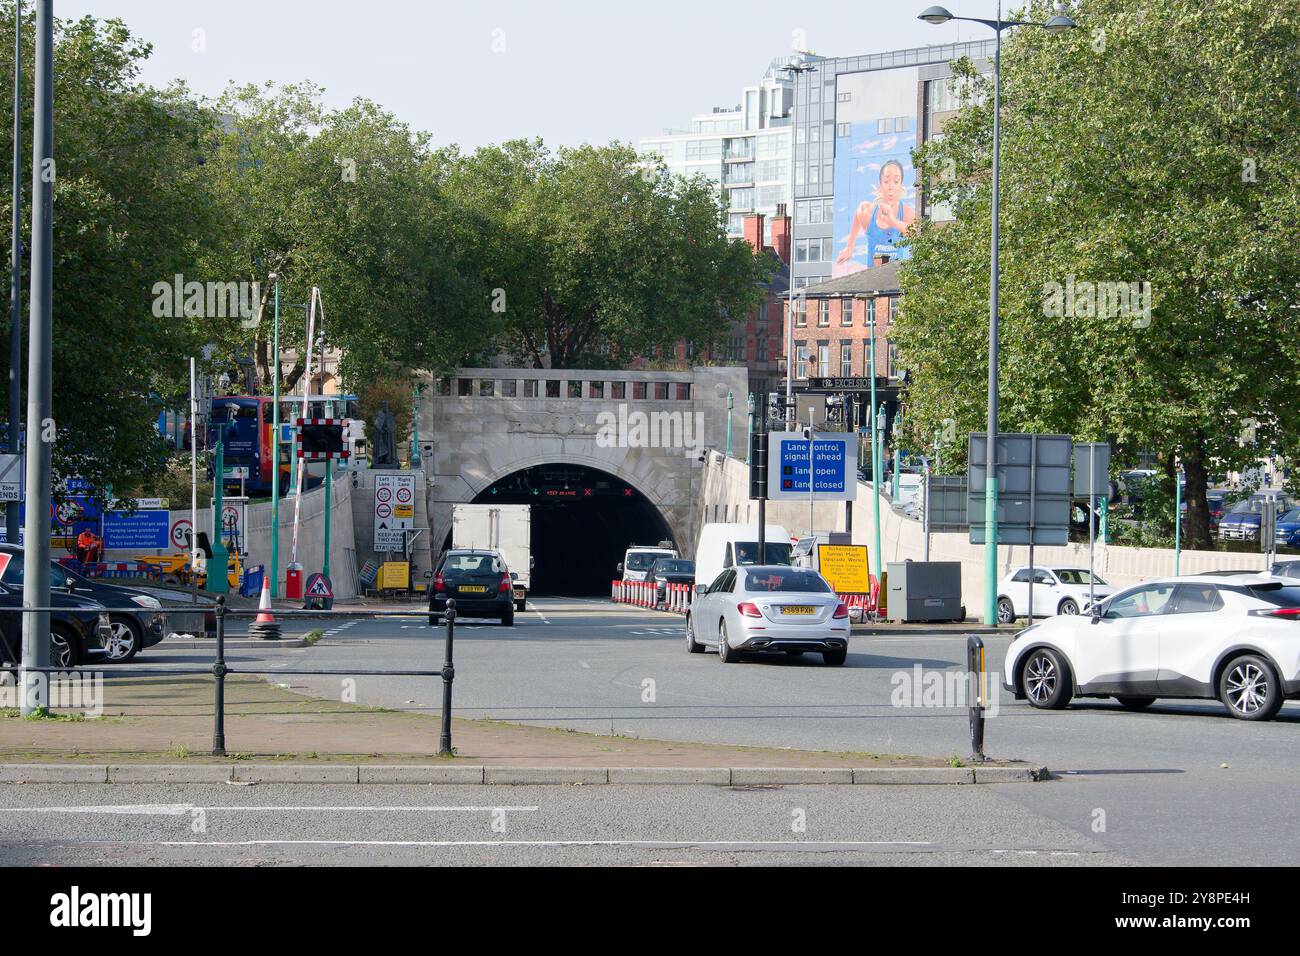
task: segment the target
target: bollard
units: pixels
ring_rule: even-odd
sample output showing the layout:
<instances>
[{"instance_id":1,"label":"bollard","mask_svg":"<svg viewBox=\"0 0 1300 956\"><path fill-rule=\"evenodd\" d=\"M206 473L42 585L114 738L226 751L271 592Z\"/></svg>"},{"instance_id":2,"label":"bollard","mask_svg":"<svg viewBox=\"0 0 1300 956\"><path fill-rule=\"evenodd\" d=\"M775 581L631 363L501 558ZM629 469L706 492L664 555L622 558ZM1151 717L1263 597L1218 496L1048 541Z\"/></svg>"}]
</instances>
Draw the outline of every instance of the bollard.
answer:
<instances>
[{"instance_id":1,"label":"bollard","mask_svg":"<svg viewBox=\"0 0 1300 956\"><path fill-rule=\"evenodd\" d=\"M447 599L445 616L446 623L445 657L441 675L443 683L442 716L439 756L448 757L455 756L452 746L451 735L452 684L454 678L453 653L455 610L455 599Z\"/></svg>"},{"instance_id":2,"label":"bollard","mask_svg":"<svg viewBox=\"0 0 1300 956\"><path fill-rule=\"evenodd\" d=\"M213 756L226 756L224 725L224 683L227 672L224 656L224 621L226 612L225 595L218 595L216 599L216 636L215 657L212 668L214 679L214 725L212 751Z\"/></svg>"},{"instance_id":3,"label":"bollard","mask_svg":"<svg viewBox=\"0 0 1300 956\"><path fill-rule=\"evenodd\" d=\"M987 690L984 663L984 643L978 635L968 635L967 647L969 717L972 755L971 759L976 762L983 762L989 759L984 755L984 714Z\"/></svg>"}]
</instances>

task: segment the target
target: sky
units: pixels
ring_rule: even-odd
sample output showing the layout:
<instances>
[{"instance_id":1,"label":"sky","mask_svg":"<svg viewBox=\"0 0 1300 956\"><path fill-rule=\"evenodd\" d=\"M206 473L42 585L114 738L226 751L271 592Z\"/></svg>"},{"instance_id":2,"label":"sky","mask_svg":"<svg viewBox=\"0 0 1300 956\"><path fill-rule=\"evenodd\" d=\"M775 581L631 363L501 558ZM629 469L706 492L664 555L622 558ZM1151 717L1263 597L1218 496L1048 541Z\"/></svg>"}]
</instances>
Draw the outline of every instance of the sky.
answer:
<instances>
[{"instance_id":1,"label":"sky","mask_svg":"<svg viewBox=\"0 0 1300 956\"><path fill-rule=\"evenodd\" d=\"M154 48L140 78L158 87L180 77L198 94L215 97L230 83L311 80L324 87L327 105L344 106L355 97L371 98L413 127L431 133L435 144L457 143L466 149L514 138L540 137L552 146L629 141L688 125L691 118L716 106L736 106L743 86L757 84L771 59L801 47L826 56L851 55L964 40L992 38L991 30L971 24L932 26L915 19L931 0L806 0L802 3L744 0L366 0L55 0L55 17L118 17ZM991 17L996 0L948 0L947 7L956 15Z\"/></svg>"}]
</instances>

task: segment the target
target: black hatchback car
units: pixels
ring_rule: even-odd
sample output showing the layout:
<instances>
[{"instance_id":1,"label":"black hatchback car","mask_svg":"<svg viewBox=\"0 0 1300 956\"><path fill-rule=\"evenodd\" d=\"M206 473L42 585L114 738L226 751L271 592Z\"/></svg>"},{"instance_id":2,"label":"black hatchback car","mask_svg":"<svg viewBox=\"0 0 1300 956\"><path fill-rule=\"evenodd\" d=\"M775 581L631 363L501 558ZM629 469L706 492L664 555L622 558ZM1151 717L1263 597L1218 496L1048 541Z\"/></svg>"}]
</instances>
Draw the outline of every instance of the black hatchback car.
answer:
<instances>
[{"instance_id":1,"label":"black hatchback car","mask_svg":"<svg viewBox=\"0 0 1300 956\"><path fill-rule=\"evenodd\" d=\"M118 609L133 608L129 611L115 610L110 612L111 633L104 647L104 660L110 662L128 662L143 649L157 644L165 637L161 601L141 590L85 577L51 560L51 590L88 598L107 608ZM11 555L0 574L0 585L21 592L24 574L23 551L21 546L0 545L0 556Z\"/></svg>"},{"instance_id":2,"label":"black hatchback car","mask_svg":"<svg viewBox=\"0 0 1300 956\"><path fill-rule=\"evenodd\" d=\"M50 660L53 667L66 668L104 660L104 649L111 633L108 613L99 603L89 599L52 590L50 597L50 607L58 609L50 613ZM21 662L23 619L21 611L23 601L22 592L0 586L0 661Z\"/></svg>"},{"instance_id":3,"label":"black hatchback car","mask_svg":"<svg viewBox=\"0 0 1300 956\"><path fill-rule=\"evenodd\" d=\"M659 558L651 567L647 573L646 580L655 583L657 605L667 603L667 584L680 584L693 586L695 578L695 564L693 560L677 558Z\"/></svg>"},{"instance_id":4,"label":"black hatchback car","mask_svg":"<svg viewBox=\"0 0 1300 956\"><path fill-rule=\"evenodd\" d=\"M512 578L504 560L498 551L479 549L454 549L443 553L430 576L429 622L432 627L438 625L450 599L455 599L457 617L474 617L497 618L506 626L513 626L515 609Z\"/></svg>"}]
</instances>

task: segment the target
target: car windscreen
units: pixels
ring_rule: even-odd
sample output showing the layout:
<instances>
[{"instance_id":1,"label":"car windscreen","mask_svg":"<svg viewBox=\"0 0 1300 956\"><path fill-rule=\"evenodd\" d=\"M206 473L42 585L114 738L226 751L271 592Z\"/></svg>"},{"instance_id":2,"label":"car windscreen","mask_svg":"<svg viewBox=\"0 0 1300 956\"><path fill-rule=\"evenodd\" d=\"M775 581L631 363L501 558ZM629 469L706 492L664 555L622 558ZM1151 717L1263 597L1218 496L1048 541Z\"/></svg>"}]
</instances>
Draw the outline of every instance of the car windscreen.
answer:
<instances>
[{"instance_id":1,"label":"car windscreen","mask_svg":"<svg viewBox=\"0 0 1300 956\"><path fill-rule=\"evenodd\" d=\"M655 565L655 569L657 573L664 573L687 574L694 572L694 563L687 560L659 560Z\"/></svg>"},{"instance_id":2,"label":"car windscreen","mask_svg":"<svg viewBox=\"0 0 1300 956\"><path fill-rule=\"evenodd\" d=\"M647 570L658 560L664 557L663 552L643 551L632 551L627 553L626 564L626 568L630 570L641 571Z\"/></svg>"},{"instance_id":3,"label":"car windscreen","mask_svg":"<svg viewBox=\"0 0 1300 956\"><path fill-rule=\"evenodd\" d=\"M1090 574L1086 569L1054 569L1054 573L1062 583L1074 585L1086 585L1090 584L1105 585L1104 581L1099 577Z\"/></svg>"},{"instance_id":4,"label":"car windscreen","mask_svg":"<svg viewBox=\"0 0 1300 956\"><path fill-rule=\"evenodd\" d=\"M736 564L743 565L768 564L773 565L790 565L792 546L789 542L765 542L764 559L761 563L758 559L759 552L758 543L754 541L745 542L737 541L735 545Z\"/></svg>"},{"instance_id":5,"label":"car windscreen","mask_svg":"<svg viewBox=\"0 0 1300 956\"><path fill-rule=\"evenodd\" d=\"M468 554L449 554L443 569L445 573L491 573L495 571L494 563L495 559L490 555Z\"/></svg>"},{"instance_id":6,"label":"car windscreen","mask_svg":"<svg viewBox=\"0 0 1300 956\"><path fill-rule=\"evenodd\" d=\"M746 572L745 589L751 593L764 592L831 593L830 587L820 575L813 571L805 569L764 568L760 571Z\"/></svg>"},{"instance_id":7,"label":"car windscreen","mask_svg":"<svg viewBox=\"0 0 1300 956\"><path fill-rule=\"evenodd\" d=\"M1257 586L1246 586L1245 590L1253 597L1278 607L1289 608L1300 608L1300 586L1265 587Z\"/></svg>"}]
</instances>

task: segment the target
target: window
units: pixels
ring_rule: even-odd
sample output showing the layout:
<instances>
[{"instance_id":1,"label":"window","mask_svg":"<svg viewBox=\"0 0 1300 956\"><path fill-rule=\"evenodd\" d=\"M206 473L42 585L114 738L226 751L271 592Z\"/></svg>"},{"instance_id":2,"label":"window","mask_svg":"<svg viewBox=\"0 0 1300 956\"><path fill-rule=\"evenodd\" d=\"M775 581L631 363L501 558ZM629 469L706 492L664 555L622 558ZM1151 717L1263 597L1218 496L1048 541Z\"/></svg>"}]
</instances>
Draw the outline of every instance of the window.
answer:
<instances>
[{"instance_id":1,"label":"window","mask_svg":"<svg viewBox=\"0 0 1300 956\"><path fill-rule=\"evenodd\" d=\"M656 382L654 385L654 398L657 400L668 400L668 383L664 382Z\"/></svg>"},{"instance_id":2,"label":"window","mask_svg":"<svg viewBox=\"0 0 1300 956\"><path fill-rule=\"evenodd\" d=\"M819 344L818 349L818 375L822 377L829 377L831 373L830 370L830 348L829 344Z\"/></svg>"},{"instance_id":3,"label":"window","mask_svg":"<svg viewBox=\"0 0 1300 956\"><path fill-rule=\"evenodd\" d=\"M513 379L500 380L500 393L502 397L514 398L517 394L517 381Z\"/></svg>"},{"instance_id":4,"label":"window","mask_svg":"<svg viewBox=\"0 0 1300 956\"><path fill-rule=\"evenodd\" d=\"M852 97L851 92L845 91L837 94L837 102L844 103L851 102Z\"/></svg>"},{"instance_id":5,"label":"window","mask_svg":"<svg viewBox=\"0 0 1300 956\"><path fill-rule=\"evenodd\" d=\"M1164 612L1174 588L1172 583L1149 585L1127 593L1109 602L1103 616L1108 619L1129 618L1153 616Z\"/></svg>"},{"instance_id":6,"label":"window","mask_svg":"<svg viewBox=\"0 0 1300 956\"><path fill-rule=\"evenodd\" d=\"M1177 586L1177 597L1173 611L1178 614L1215 612L1222 609L1224 605L1222 597L1217 587L1213 585L1197 584L1181 584Z\"/></svg>"},{"instance_id":7,"label":"window","mask_svg":"<svg viewBox=\"0 0 1300 956\"><path fill-rule=\"evenodd\" d=\"M606 383L599 381L593 381L588 384L588 398L603 399L605 395Z\"/></svg>"},{"instance_id":8,"label":"window","mask_svg":"<svg viewBox=\"0 0 1300 956\"><path fill-rule=\"evenodd\" d=\"M897 347L891 340L887 340L886 344L887 362L887 376L890 378L898 378L898 358Z\"/></svg>"},{"instance_id":9,"label":"window","mask_svg":"<svg viewBox=\"0 0 1300 956\"><path fill-rule=\"evenodd\" d=\"M756 339L756 362L763 363L768 360L767 353L767 336L760 334Z\"/></svg>"},{"instance_id":10,"label":"window","mask_svg":"<svg viewBox=\"0 0 1300 956\"><path fill-rule=\"evenodd\" d=\"M547 380L545 383L545 396L548 398L560 398L560 380Z\"/></svg>"},{"instance_id":11,"label":"window","mask_svg":"<svg viewBox=\"0 0 1300 956\"><path fill-rule=\"evenodd\" d=\"M870 325L874 322L876 310L876 302L874 297L869 297L864 300L865 304L864 311L864 325Z\"/></svg>"},{"instance_id":12,"label":"window","mask_svg":"<svg viewBox=\"0 0 1300 956\"><path fill-rule=\"evenodd\" d=\"M534 379L524 380L524 398L534 398L538 397L538 381Z\"/></svg>"},{"instance_id":13,"label":"window","mask_svg":"<svg viewBox=\"0 0 1300 956\"><path fill-rule=\"evenodd\" d=\"M610 382L610 398L615 399L622 400L626 398L626 382Z\"/></svg>"},{"instance_id":14,"label":"window","mask_svg":"<svg viewBox=\"0 0 1300 956\"><path fill-rule=\"evenodd\" d=\"M479 397L492 397L494 394L494 380L487 379L489 380L481 380L479 383Z\"/></svg>"},{"instance_id":15,"label":"window","mask_svg":"<svg viewBox=\"0 0 1300 956\"><path fill-rule=\"evenodd\" d=\"M457 379L457 392L459 397L468 397L472 395L472 389L473 381L470 379L462 379Z\"/></svg>"},{"instance_id":16,"label":"window","mask_svg":"<svg viewBox=\"0 0 1300 956\"><path fill-rule=\"evenodd\" d=\"M852 326L852 307L853 299L849 297L840 298L841 326Z\"/></svg>"},{"instance_id":17,"label":"window","mask_svg":"<svg viewBox=\"0 0 1300 956\"><path fill-rule=\"evenodd\" d=\"M807 371L809 356L809 349L801 343L796 345L796 377L800 379L805 379L809 376Z\"/></svg>"},{"instance_id":18,"label":"window","mask_svg":"<svg viewBox=\"0 0 1300 956\"><path fill-rule=\"evenodd\" d=\"M688 402L691 398L691 383L680 382L675 384L675 399Z\"/></svg>"},{"instance_id":19,"label":"window","mask_svg":"<svg viewBox=\"0 0 1300 956\"><path fill-rule=\"evenodd\" d=\"M805 297L801 296L796 299L796 325L802 327L807 325L807 301Z\"/></svg>"},{"instance_id":20,"label":"window","mask_svg":"<svg viewBox=\"0 0 1300 956\"><path fill-rule=\"evenodd\" d=\"M1012 579L1013 583L1028 583L1030 578L1030 573L1028 568L1022 568L1016 572Z\"/></svg>"},{"instance_id":21,"label":"window","mask_svg":"<svg viewBox=\"0 0 1300 956\"><path fill-rule=\"evenodd\" d=\"M582 397L582 383L579 379L578 381L571 380L567 382L567 397L571 399L577 399Z\"/></svg>"},{"instance_id":22,"label":"window","mask_svg":"<svg viewBox=\"0 0 1300 956\"><path fill-rule=\"evenodd\" d=\"M849 341L843 341L840 346L841 358L840 376L846 378L852 376L852 343Z\"/></svg>"},{"instance_id":23,"label":"window","mask_svg":"<svg viewBox=\"0 0 1300 956\"><path fill-rule=\"evenodd\" d=\"M644 400L647 396L647 382L632 382L632 398L635 400Z\"/></svg>"},{"instance_id":24,"label":"window","mask_svg":"<svg viewBox=\"0 0 1300 956\"><path fill-rule=\"evenodd\" d=\"M893 296L886 297L886 321L891 322L894 320L897 307L897 297Z\"/></svg>"},{"instance_id":25,"label":"window","mask_svg":"<svg viewBox=\"0 0 1300 956\"><path fill-rule=\"evenodd\" d=\"M818 301L818 326L825 327L830 325L830 299L823 298Z\"/></svg>"}]
</instances>

